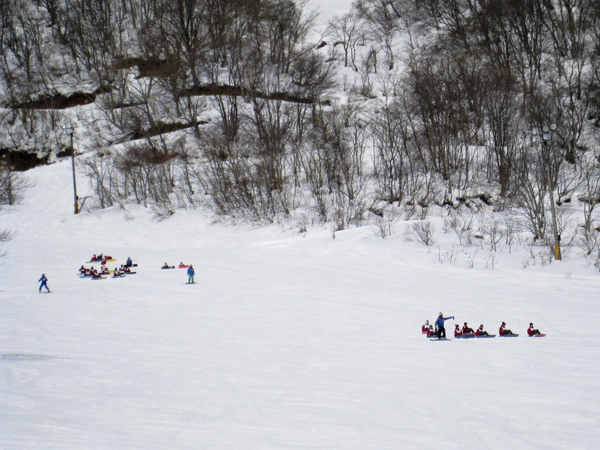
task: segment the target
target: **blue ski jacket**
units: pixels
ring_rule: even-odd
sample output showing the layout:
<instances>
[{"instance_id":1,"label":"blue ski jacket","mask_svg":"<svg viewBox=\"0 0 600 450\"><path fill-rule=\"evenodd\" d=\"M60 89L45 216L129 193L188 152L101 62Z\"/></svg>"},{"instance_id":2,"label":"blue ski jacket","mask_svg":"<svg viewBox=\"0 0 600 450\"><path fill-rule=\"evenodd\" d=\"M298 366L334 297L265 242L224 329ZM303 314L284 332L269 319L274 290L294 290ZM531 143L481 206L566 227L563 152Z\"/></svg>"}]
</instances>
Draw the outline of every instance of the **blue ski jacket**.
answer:
<instances>
[{"instance_id":1,"label":"blue ski jacket","mask_svg":"<svg viewBox=\"0 0 600 450\"><path fill-rule=\"evenodd\" d=\"M435 326L438 327L443 327L445 321L451 319L451 318L454 319L454 317L452 316L444 318L445 317L439 316L436 321Z\"/></svg>"},{"instance_id":2,"label":"blue ski jacket","mask_svg":"<svg viewBox=\"0 0 600 450\"><path fill-rule=\"evenodd\" d=\"M195 273L193 267L189 267L187 271L187 274L190 275L194 275Z\"/></svg>"}]
</instances>

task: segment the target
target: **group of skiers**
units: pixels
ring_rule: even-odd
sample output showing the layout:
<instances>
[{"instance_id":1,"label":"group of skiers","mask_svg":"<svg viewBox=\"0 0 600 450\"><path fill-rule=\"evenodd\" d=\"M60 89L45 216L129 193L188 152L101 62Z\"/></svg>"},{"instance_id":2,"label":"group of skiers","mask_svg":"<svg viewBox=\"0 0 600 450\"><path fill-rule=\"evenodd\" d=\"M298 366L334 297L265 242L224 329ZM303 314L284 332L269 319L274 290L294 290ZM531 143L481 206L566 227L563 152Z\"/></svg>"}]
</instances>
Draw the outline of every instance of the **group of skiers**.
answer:
<instances>
[{"instance_id":1,"label":"group of skiers","mask_svg":"<svg viewBox=\"0 0 600 450\"><path fill-rule=\"evenodd\" d=\"M435 326L430 324L428 319L422 327L422 333L427 335L427 337L433 338L446 339L446 332L444 324L446 320L453 319L454 321L454 316L444 317L443 313L440 312L435 324ZM484 330L484 325L482 324L475 330L469 327L467 322L465 322L462 328L457 324L455 325L454 336L456 338L469 337L491 337L495 336ZM506 327L506 323L502 321L498 332L499 336L519 336ZM529 336L534 336L538 335L543 336L538 329L535 328L531 322L527 331Z\"/></svg>"},{"instance_id":2,"label":"group of skiers","mask_svg":"<svg viewBox=\"0 0 600 450\"><path fill-rule=\"evenodd\" d=\"M181 269L187 269L187 273L188 279L187 284L194 284L194 281L195 271L192 264L188 265L181 262L180 262L178 268ZM166 261L161 268L162 269L173 269L176 267L174 266L170 266Z\"/></svg>"},{"instance_id":3,"label":"group of skiers","mask_svg":"<svg viewBox=\"0 0 600 450\"><path fill-rule=\"evenodd\" d=\"M79 274L83 277L89 277L92 279L103 279L112 272L112 276L114 278L136 273L136 272L131 271L131 268L138 265L133 263L131 257L128 257L126 263L118 267L111 271L107 266L106 262L113 259L112 257L101 254L97 255L95 253L92 257L90 262L100 262L100 268L98 269L92 266L86 268L83 264L79 269ZM179 268L186 268L188 279L187 284L194 284L195 271L192 265L187 265L180 261ZM39 292L41 293L43 288L50 292L47 282L48 280L44 273L38 281L40 283ZM162 269L176 268L173 266L169 266L166 261Z\"/></svg>"},{"instance_id":4,"label":"group of skiers","mask_svg":"<svg viewBox=\"0 0 600 450\"><path fill-rule=\"evenodd\" d=\"M106 264L108 260L112 260L112 257L100 254L98 256L94 254L92 258L91 262L101 262L99 270L92 266L93 267L86 268L83 264L79 269L80 276L89 277L92 279L98 279L105 278L104 275L108 275L111 273ZM126 263L117 267L112 271L113 277L120 277L127 274L136 273L131 271L131 269L134 265L131 257L128 257Z\"/></svg>"}]
</instances>

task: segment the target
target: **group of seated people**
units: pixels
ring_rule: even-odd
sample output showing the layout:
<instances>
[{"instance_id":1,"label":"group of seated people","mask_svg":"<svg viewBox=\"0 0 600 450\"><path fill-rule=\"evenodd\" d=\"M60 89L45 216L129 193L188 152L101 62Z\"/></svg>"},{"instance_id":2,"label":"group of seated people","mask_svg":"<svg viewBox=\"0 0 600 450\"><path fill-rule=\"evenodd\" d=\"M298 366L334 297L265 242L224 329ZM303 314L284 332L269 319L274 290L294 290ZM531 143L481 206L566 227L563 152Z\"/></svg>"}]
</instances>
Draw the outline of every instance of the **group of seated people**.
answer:
<instances>
[{"instance_id":1,"label":"group of seated people","mask_svg":"<svg viewBox=\"0 0 600 450\"><path fill-rule=\"evenodd\" d=\"M462 328L457 324L455 325L454 336L455 338L460 337L467 337L490 336L488 332L484 330L484 326L482 323L477 330L474 330L468 326L467 322L465 322ZM427 337L438 337L438 330L434 329L434 326L429 324L428 319L422 327L422 333L427 335ZM506 328L506 323L503 321L498 331L500 336L518 336L514 333L511 330ZM534 328L533 323L530 323L529 329L527 331L529 336L533 336L541 334L539 330Z\"/></svg>"},{"instance_id":2,"label":"group of seated people","mask_svg":"<svg viewBox=\"0 0 600 450\"><path fill-rule=\"evenodd\" d=\"M83 276L90 277L93 279L103 278L102 275L109 275L110 271L106 265L102 265L98 271L95 267L86 268L83 264L79 269L80 274ZM132 273L130 267L126 265L121 265L120 268L115 268L113 272L113 277L125 276L125 274Z\"/></svg>"},{"instance_id":3,"label":"group of seated people","mask_svg":"<svg viewBox=\"0 0 600 450\"><path fill-rule=\"evenodd\" d=\"M488 332L484 330L484 326L482 323L477 330L473 331L468 325L466 321L461 329L457 323L455 326L454 335L455 337L490 336ZM501 336L519 336L506 327L506 323L502 321L498 334Z\"/></svg>"},{"instance_id":4,"label":"group of seated people","mask_svg":"<svg viewBox=\"0 0 600 450\"><path fill-rule=\"evenodd\" d=\"M121 268L115 268L114 273L125 274L133 273L131 271L131 266L126 265L128 264L124 264L119 267Z\"/></svg>"},{"instance_id":5,"label":"group of seated people","mask_svg":"<svg viewBox=\"0 0 600 450\"><path fill-rule=\"evenodd\" d=\"M105 265L107 261L109 261L113 260L113 257L111 256L100 254L98 255L94 254L91 259L90 262L101 262L102 265ZM128 257L124 266L129 267L130 267L134 266L133 262L131 258L132 257Z\"/></svg>"},{"instance_id":6,"label":"group of seated people","mask_svg":"<svg viewBox=\"0 0 600 450\"><path fill-rule=\"evenodd\" d=\"M95 255L97 254L93 254L92 258L91 258L90 262L105 262L108 260L114 259L111 256L101 254Z\"/></svg>"},{"instance_id":7,"label":"group of seated people","mask_svg":"<svg viewBox=\"0 0 600 450\"><path fill-rule=\"evenodd\" d=\"M169 265L166 261L161 268L162 269L174 269L175 267L176 266ZM189 268L190 266L181 262L180 262L178 266L178 268Z\"/></svg>"},{"instance_id":8,"label":"group of seated people","mask_svg":"<svg viewBox=\"0 0 600 450\"><path fill-rule=\"evenodd\" d=\"M93 279L103 278L101 276L109 273L108 269L104 264L99 271L93 267L89 268L87 268L82 265L79 270L79 271L82 276L90 277Z\"/></svg>"}]
</instances>

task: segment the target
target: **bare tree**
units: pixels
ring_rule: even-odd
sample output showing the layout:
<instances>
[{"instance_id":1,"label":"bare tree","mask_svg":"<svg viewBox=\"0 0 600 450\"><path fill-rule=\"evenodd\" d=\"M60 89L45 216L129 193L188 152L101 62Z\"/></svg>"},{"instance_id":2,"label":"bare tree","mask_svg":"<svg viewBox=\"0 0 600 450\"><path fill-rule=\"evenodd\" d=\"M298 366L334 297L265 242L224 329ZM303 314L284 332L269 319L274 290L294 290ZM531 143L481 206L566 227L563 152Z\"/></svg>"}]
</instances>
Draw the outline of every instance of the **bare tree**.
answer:
<instances>
[{"instance_id":1,"label":"bare tree","mask_svg":"<svg viewBox=\"0 0 600 450\"><path fill-rule=\"evenodd\" d=\"M32 185L32 184L24 174L13 170L8 164L2 163L0 165L0 209L2 205L14 205L18 203L22 200L25 190Z\"/></svg>"},{"instance_id":2,"label":"bare tree","mask_svg":"<svg viewBox=\"0 0 600 450\"><path fill-rule=\"evenodd\" d=\"M356 71L358 70L356 63L356 47L362 37L364 41L364 27L365 23L363 18L353 12L348 13L340 16L335 16L329 20L326 31L326 35L333 40L333 47L341 45L344 52L344 68L350 65Z\"/></svg>"},{"instance_id":3,"label":"bare tree","mask_svg":"<svg viewBox=\"0 0 600 450\"><path fill-rule=\"evenodd\" d=\"M500 196L504 197L508 195L513 185L513 172L518 152L518 147L521 143L519 137L524 133L520 126L521 122L520 115L520 105L518 92L514 89L511 78L501 77L495 77L493 84L489 87L488 96L484 104L485 124L486 135L485 139L490 155L490 163L488 168L492 173L492 168L496 168L493 172L500 186Z\"/></svg>"},{"instance_id":4,"label":"bare tree","mask_svg":"<svg viewBox=\"0 0 600 450\"><path fill-rule=\"evenodd\" d=\"M399 8L401 2L393 0L363 0L356 3L359 14L367 20L370 25L371 33L370 39L382 50L385 56L386 65L388 70L394 69L396 62L396 53L394 47L394 38L401 28L399 19L403 16Z\"/></svg>"},{"instance_id":5,"label":"bare tree","mask_svg":"<svg viewBox=\"0 0 600 450\"><path fill-rule=\"evenodd\" d=\"M582 179L581 188L583 193L579 196L579 200L583 203L583 221L581 233L582 245L588 255L597 249L600 236L594 224L594 212L597 206L600 202L600 166L597 154L595 153L583 158L580 164L580 175Z\"/></svg>"}]
</instances>

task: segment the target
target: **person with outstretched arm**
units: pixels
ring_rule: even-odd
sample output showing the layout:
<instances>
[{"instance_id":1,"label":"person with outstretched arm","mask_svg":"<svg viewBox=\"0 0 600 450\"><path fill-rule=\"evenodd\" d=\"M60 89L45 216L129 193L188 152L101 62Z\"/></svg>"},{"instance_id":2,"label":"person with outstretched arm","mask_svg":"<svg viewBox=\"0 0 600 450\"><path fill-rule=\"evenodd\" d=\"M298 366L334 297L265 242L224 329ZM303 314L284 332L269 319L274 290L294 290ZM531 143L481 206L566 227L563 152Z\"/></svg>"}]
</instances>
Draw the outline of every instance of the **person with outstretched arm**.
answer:
<instances>
[{"instance_id":1,"label":"person with outstretched arm","mask_svg":"<svg viewBox=\"0 0 600 450\"><path fill-rule=\"evenodd\" d=\"M444 325L445 320L453 319L454 321L454 316L447 317L443 317L443 313L441 312L440 312L435 324L437 329L438 336L441 340L441 338L446 338L446 333Z\"/></svg>"},{"instance_id":2,"label":"person with outstretched arm","mask_svg":"<svg viewBox=\"0 0 600 450\"><path fill-rule=\"evenodd\" d=\"M47 292L51 292L47 284L48 279L47 278L43 273L41 277L38 281L39 282L41 282L39 289L39 293L41 293L43 287L45 287L47 291Z\"/></svg>"},{"instance_id":3,"label":"person with outstretched arm","mask_svg":"<svg viewBox=\"0 0 600 450\"><path fill-rule=\"evenodd\" d=\"M194 278L195 272L193 268L193 265L190 265L187 271L188 277L188 284L193 284L194 282Z\"/></svg>"}]
</instances>

